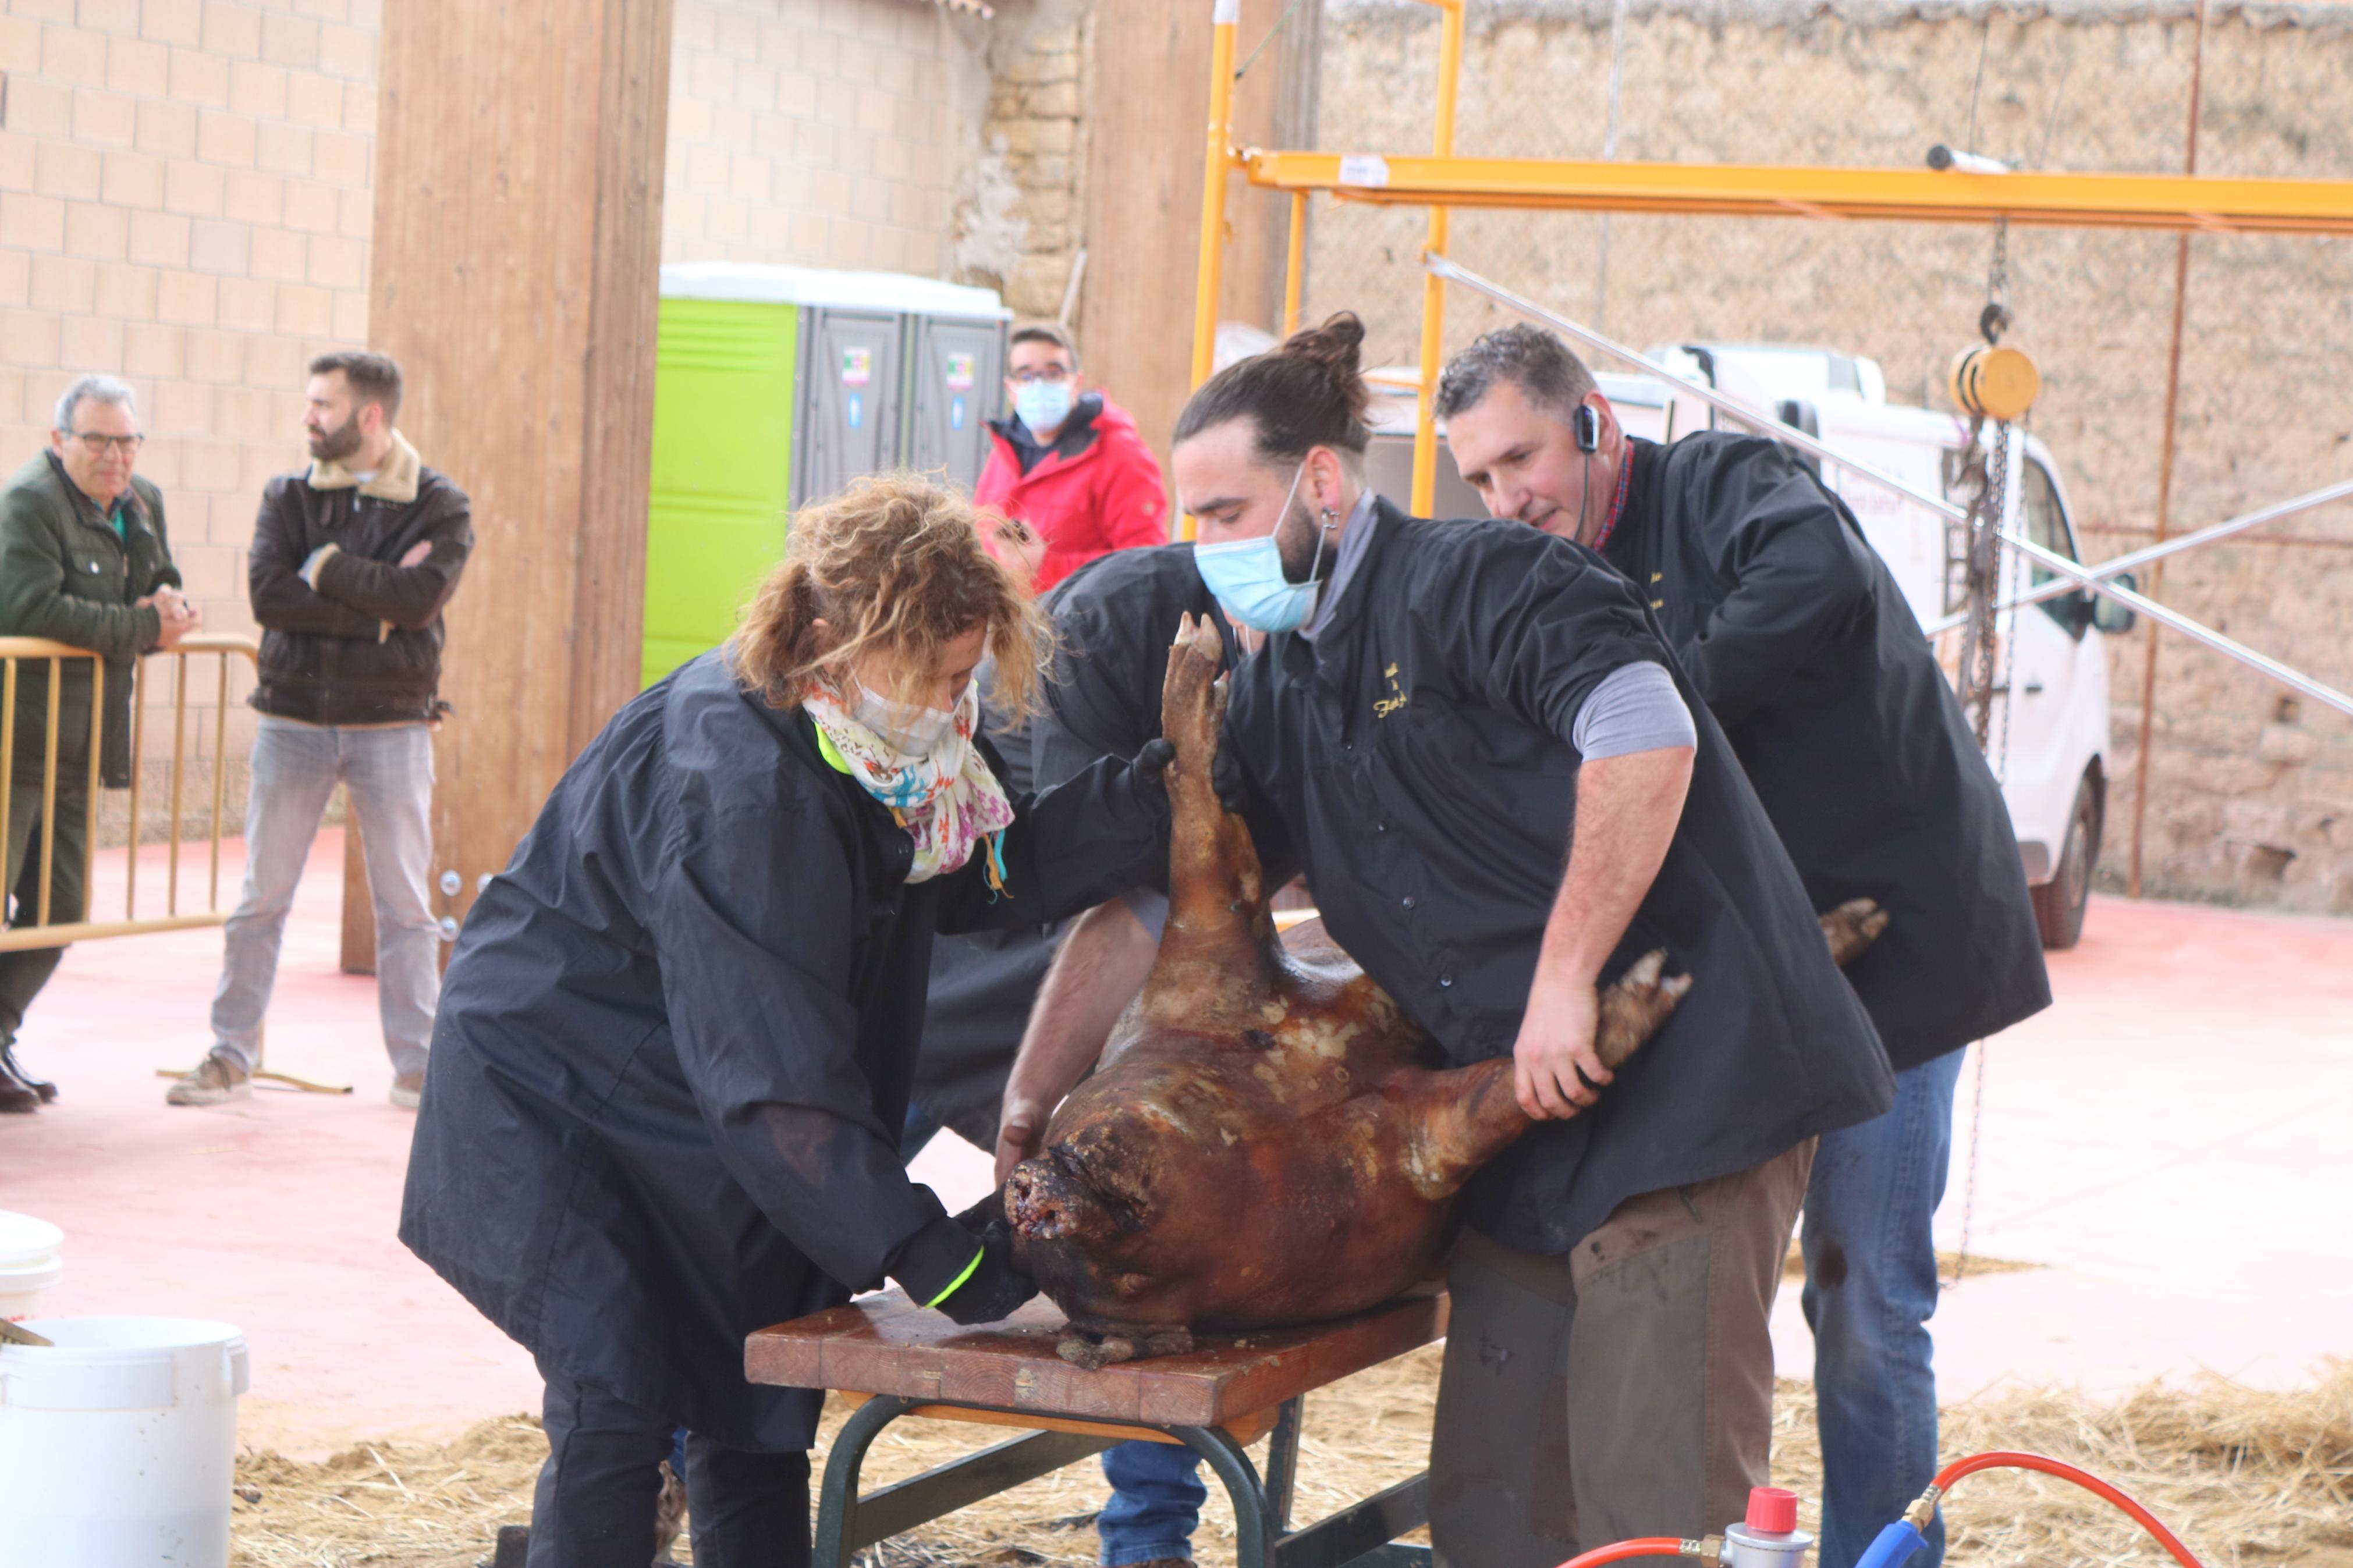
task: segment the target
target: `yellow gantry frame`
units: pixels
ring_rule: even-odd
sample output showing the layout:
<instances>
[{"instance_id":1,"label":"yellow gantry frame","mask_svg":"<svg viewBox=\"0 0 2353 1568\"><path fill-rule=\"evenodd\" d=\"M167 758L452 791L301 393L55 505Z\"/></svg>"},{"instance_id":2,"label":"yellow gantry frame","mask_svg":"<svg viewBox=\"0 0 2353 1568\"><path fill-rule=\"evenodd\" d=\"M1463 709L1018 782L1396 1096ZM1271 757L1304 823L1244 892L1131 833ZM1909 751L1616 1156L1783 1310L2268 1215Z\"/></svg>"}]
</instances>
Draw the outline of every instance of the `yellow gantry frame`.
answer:
<instances>
[{"instance_id":1,"label":"yellow gantry frame","mask_svg":"<svg viewBox=\"0 0 2353 1568\"><path fill-rule=\"evenodd\" d=\"M1230 134L1237 0L1215 0L1211 100L1193 363L1195 386L1207 378L1213 365L1227 194L1238 168L1251 184L1292 195L1284 305L1285 331L1296 325L1302 289L1304 221L1311 195L1388 205L1430 207L1429 252L1444 256L1451 207L1967 223L2311 235L2353 235L2353 182L2091 174L1971 174L1959 171L1463 158L1452 156L1462 37L1462 0L1423 0L1442 11L1433 156L1389 158L1237 149ZM1434 500L1436 455L1432 406L1443 329L1443 279L1425 275L1411 510L1426 516Z\"/></svg>"}]
</instances>

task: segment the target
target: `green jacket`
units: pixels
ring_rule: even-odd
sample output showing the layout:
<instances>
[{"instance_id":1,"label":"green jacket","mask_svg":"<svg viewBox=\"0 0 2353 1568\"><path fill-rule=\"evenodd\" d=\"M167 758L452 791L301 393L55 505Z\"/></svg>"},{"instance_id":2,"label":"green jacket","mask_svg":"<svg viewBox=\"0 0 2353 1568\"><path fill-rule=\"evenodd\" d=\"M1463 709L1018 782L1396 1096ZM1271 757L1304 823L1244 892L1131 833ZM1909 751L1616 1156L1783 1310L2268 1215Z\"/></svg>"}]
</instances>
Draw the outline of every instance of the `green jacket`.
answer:
<instances>
[{"instance_id":1,"label":"green jacket","mask_svg":"<svg viewBox=\"0 0 2353 1568\"><path fill-rule=\"evenodd\" d=\"M97 652L106 660L101 773L107 787L125 787L130 781L131 675L135 657L156 645L162 627L158 610L134 604L164 586L180 587L181 576L171 562L162 497L154 484L134 475L122 538L45 450L22 467L0 491L0 637L43 637ZM60 684L59 789L79 789L87 778L91 678L86 662L68 663ZM14 776L18 783L38 785L43 772L47 699L47 663L19 661Z\"/></svg>"}]
</instances>

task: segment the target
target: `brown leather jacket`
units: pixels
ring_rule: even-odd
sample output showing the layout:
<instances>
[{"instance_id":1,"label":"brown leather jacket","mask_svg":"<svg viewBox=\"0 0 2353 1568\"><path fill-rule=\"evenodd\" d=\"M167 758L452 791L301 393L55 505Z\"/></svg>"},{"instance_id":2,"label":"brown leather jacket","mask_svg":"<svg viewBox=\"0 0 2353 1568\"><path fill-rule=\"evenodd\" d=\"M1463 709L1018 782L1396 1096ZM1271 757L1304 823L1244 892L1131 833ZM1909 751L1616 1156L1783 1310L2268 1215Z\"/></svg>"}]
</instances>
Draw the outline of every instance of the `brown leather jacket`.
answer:
<instances>
[{"instance_id":1,"label":"brown leather jacket","mask_svg":"<svg viewBox=\"0 0 2353 1568\"><path fill-rule=\"evenodd\" d=\"M264 629L258 689L251 704L264 713L322 725L429 721L446 710L438 695L444 607L455 591L473 543L469 498L445 478L424 465L398 432L384 466L363 486L340 464L319 460L305 473L278 477L266 488L248 562L252 612ZM429 554L412 567L398 563L419 542L430 544ZM333 547L312 574L315 589L301 574L314 553Z\"/></svg>"}]
</instances>

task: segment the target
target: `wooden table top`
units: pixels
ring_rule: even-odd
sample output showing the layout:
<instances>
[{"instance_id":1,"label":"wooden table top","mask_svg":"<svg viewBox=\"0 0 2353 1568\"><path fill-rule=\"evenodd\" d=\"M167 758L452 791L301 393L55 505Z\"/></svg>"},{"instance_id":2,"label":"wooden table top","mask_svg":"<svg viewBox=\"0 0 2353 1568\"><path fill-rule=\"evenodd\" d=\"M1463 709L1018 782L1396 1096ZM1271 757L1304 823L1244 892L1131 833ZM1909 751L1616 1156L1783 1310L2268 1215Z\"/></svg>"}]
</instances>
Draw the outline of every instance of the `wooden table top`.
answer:
<instances>
[{"instance_id":1,"label":"wooden table top","mask_svg":"<svg viewBox=\"0 0 2353 1568\"><path fill-rule=\"evenodd\" d=\"M1055 1349L1065 1322L1060 1310L1040 1297L1002 1323L962 1329L941 1314L917 1308L896 1290L755 1332L746 1342L746 1371L751 1381L1033 1412L1040 1415L1163 1425L1220 1426L1249 1416L1436 1340L1445 1333L1448 1302L1443 1293L1408 1296L1349 1319L1308 1327L1203 1338L1192 1353L1148 1358L1090 1372L1062 1360Z\"/></svg>"}]
</instances>

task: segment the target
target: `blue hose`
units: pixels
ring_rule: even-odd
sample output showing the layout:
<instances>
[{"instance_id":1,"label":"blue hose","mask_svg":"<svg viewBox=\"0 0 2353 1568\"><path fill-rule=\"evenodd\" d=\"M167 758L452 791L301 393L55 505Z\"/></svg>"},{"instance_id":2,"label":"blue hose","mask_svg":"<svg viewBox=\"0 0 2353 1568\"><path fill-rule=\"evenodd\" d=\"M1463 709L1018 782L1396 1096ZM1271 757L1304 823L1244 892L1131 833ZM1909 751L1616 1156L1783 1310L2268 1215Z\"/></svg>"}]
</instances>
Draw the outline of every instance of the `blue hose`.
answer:
<instances>
[{"instance_id":1,"label":"blue hose","mask_svg":"<svg viewBox=\"0 0 2353 1568\"><path fill-rule=\"evenodd\" d=\"M1899 1520L1883 1528L1859 1561L1856 1568L1896 1568L1927 1545L1923 1534L1908 1521Z\"/></svg>"}]
</instances>

